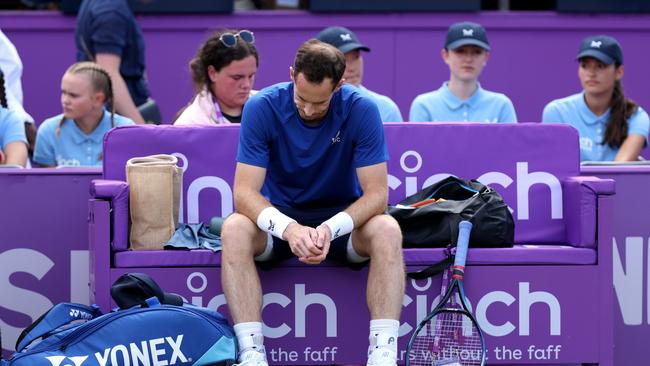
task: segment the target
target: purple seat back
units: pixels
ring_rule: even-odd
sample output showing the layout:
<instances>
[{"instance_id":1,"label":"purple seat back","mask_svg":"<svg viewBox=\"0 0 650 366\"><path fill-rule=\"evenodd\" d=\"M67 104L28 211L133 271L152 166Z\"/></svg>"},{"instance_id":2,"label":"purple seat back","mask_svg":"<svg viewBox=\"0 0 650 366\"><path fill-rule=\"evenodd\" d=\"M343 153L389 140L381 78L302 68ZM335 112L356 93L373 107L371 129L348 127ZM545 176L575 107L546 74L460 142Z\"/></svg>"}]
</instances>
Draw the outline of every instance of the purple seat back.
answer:
<instances>
[{"instance_id":1,"label":"purple seat back","mask_svg":"<svg viewBox=\"0 0 650 366\"><path fill-rule=\"evenodd\" d=\"M450 174L466 178L476 178L498 190L512 209L516 225L516 243L557 244L567 243L562 182L570 177L579 175L578 133L570 126L547 124L398 123L384 125L390 155L389 168L390 203L396 203L407 195ZM173 154L179 158L179 165L184 168L181 220L185 222L208 222L212 216L226 216L233 211L232 183L235 169L239 129L238 125L222 126L184 126L121 126L109 132L104 141L104 179L125 180L125 165L128 158L162 153Z\"/></svg>"}]
</instances>

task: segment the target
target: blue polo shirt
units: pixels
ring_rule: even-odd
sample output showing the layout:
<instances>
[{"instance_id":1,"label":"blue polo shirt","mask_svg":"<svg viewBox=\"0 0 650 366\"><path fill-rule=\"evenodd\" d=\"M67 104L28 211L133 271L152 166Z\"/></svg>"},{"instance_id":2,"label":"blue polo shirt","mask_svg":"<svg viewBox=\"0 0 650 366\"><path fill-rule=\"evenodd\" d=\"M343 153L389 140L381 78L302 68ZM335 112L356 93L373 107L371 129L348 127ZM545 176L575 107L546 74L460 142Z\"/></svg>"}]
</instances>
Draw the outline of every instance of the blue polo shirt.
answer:
<instances>
[{"instance_id":1,"label":"blue polo shirt","mask_svg":"<svg viewBox=\"0 0 650 366\"><path fill-rule=\"evenodd\" d=\"M466 100L462 100L452 94L448 87L447 81L437 90L422 94L416 97L411 105L409 117L409 121L414 122L487 122L491 123L504 122L517 122L514 106L509 98L503 94L489 91L482 89L480 83L474 94Z\"/></svg>"},{"instance_id":2,"label":"blue polo shirt","mask_svg":"<svg viewBox=\"0 0 650 366\"><path fill-rule=\"evenodd\" d=\"M62 115L58 115L45 120L38 129L36 143L33 160L41 165L72 166L102 166L102 144L104 135L112 128L110 113L104 110L103 118L97 127L89 134L84 133L73 120L66 119L61 126L60 134L56 135L56 130L62 120ZM131 125L135 123L126 117L114 114L115 127L125 125Z\"/></svg>"},{"instance_id":3,"label":"blue polo shirt","mask_svg":"<svg viewBox=\"0 0 650 366\"><path fill-rule=\"evenodd\" d=\"M311 209L312 208L345 207L361 196L361 189L355 169L384 162L388 159L383 127L376 104L366 95L361 93L354 87L346 84L333 94L325 119L317 126L307 125L299 115L294 100L293 83L280 83L262 90L248 100L243 110L237 158L238 162L267 169L263 192L274 206Z\"/></svg>"},{"instance_id":4,"label":"blue polo shirt","mask_svg":"<svg viewBox=\"0 0 650 366\"><path fill-rule=\"evenodd\" d=\"M27 143L25 132L24 122L21 119L16 113L6 108L0 107L0 149L5 150L6 145L13 142L20 141Z\"/></svg>"},{"instance_id":5,"label":"blue polo shirt","mask_svg":"<svg viewBox=\"0 0 650 366\"><path fill-rule=\"evenodd\" d=\"M403 122L403 118L399 109L395 102L387 96L379 94L370 90L361 85L357 88L361 91L368 94L373 100L376 104L379 110L380 115L382 122Z\"/></svg>"},{"instance_id":6,"label":"blue polo shirt","mask_svg":"<svg viewBox=\"0 0 650 366\"><path fill-rule=\"evenodd\" d=\"M99 53L106 53L119 56L121 60L119 69L135 105L138 106L146 102L150 94L147 83L144 78L145 68L145 47L143 33L126 0L84 0L81 5L77 18L75 34L75 40L77 51L77 61L90 61Z\"/></svg>"},{"instance_id":7,"label":"blue polo shirt","mask_svg":"<svg viewBox=\"0 0 650 366\"><path fill-rule=\"evenodd\" d=\"M590 110L584 99L584 92L560 99L554 100L547 104L543 111L542 122L548 122L565 123L571 125L579 131L581 161L614 161L620 148L613 148L606 144L602 144L603 137L606 129L607 121L610 115L609 108L603 115L597 116ZM628 121L628 135L637 134L643 136L646 141L643 145L647 145L647 140L650 127L650 120L647 114L640 106L637 111L632 115Z\"/></svg>"}]
</instances>

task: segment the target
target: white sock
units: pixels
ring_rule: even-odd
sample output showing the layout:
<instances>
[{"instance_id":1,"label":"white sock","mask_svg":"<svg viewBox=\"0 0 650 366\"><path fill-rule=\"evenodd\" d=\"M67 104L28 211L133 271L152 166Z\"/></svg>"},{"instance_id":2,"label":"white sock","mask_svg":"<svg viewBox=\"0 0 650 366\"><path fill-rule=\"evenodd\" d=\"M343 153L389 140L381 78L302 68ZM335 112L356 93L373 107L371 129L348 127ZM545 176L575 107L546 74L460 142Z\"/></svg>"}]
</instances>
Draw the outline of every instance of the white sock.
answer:
<instances>
[{"instance_id":1,"label":"white sock","mask_svg":"<svg viewBox=\"0 0 650 366\"><path fill-rule=\"evenodd\" d=\"M239 323L234 325L235 334L237 338L239 345L240 351L244 351L248 349L254 349L260 352L265 353L263 345L262 322L246 322L244 323Z\"/></svg>"},{"instance_id":2,"label":"white sock","mask_svg":"<svg viewBox=\"0 0 650 366\"><path fill-rule=\"evenodd\" d=\"M398 320L390 319L376 319L370 321L370 333L369 338L371 348L376 346L388 348L396 353L397 350L397 341L399 333L399 326L400 324Z\"/></svg>"}]
</instances>

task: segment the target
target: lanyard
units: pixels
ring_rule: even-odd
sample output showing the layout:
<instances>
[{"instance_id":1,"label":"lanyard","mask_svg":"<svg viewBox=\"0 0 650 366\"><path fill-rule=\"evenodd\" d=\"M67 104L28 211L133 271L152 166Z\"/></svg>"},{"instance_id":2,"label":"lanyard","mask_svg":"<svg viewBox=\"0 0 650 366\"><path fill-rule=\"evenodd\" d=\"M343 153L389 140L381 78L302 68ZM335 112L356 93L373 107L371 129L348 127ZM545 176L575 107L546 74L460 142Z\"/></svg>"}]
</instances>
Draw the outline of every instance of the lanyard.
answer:
<instances>
[{"instance_id":1,"label":"lanyard","mask_svg":"<svg viewBox=\"0 0 650 366\"><path fill-rule=\"evenodd\" d=\"M226 123L222 112L221 111L217 99L216 101L216 97L211 93L210 92L215 109L217 120L217 124L222 124Z\"/></svg>"}]
</instances>

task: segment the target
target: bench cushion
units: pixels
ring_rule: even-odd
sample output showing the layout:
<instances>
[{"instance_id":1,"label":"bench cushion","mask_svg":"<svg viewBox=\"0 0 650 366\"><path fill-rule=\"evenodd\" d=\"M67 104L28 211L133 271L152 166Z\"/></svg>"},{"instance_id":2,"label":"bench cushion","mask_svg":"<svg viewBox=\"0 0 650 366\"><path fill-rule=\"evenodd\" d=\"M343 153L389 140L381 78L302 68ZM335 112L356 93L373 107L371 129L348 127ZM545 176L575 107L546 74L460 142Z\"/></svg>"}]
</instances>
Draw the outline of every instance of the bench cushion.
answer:
<instances>
[{"instance_id":1,"label":"bench cushion","mask_svg":"<svg viewBox=\"0 0 650 366\"><path fill-rule=\"evenodd\" d=\"M589 248L577 248L561 245L516 245L511 248L472 248L468 256L468 264L473 265L586 265L595 264L597 260L597 253L595 249ZM151 267L206 267L219 266L221 261L221 255L208 250L166 250L156 251L126 251L114 253L114 261L115 267L128 268ZM429 265L445 259L445 250L441 248L432 248L430 249L404 249L404 257L406 265L411 266ZM290 260L282 266L308 266L295 260ZM333 266L341 266L334 262L328 261L322 265Z\"/></svg>"}]
</instances>

